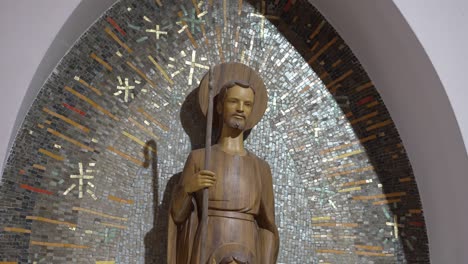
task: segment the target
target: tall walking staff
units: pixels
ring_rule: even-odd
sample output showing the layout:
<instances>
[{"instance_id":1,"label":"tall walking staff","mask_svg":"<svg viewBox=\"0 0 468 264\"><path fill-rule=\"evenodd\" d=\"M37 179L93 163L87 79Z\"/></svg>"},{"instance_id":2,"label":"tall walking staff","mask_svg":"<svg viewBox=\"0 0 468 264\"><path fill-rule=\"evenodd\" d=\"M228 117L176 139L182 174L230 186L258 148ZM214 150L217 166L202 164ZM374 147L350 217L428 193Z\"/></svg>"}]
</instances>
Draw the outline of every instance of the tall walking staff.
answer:
<instances>
[{"instance_id":1,"label":"tall walking staff","mask_svg":"<svg viewBox=\"0 0 468 264\"><path fill-rule=\"evenodd\" d=\"M207 119L206 128L205 149L204 170L210 170L211 150L212 127L213 119L213 107L214 89L212 81L212 68L210 67L208 75L208 104ZM207 260L206 257L206 246L205 248L207 234L208 216L208 188L204 188L202 195L202 215L201 219L200 240L200 264L205 264Z\"/></svg>"}]
</instances>

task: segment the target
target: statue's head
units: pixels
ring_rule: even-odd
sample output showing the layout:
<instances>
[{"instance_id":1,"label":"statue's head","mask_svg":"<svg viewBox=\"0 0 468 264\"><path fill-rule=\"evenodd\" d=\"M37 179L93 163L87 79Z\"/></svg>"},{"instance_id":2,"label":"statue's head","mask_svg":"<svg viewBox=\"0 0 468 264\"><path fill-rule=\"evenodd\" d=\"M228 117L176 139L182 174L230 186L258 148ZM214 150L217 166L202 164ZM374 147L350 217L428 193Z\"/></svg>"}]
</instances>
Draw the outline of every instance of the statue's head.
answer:
<instances>
[{"instance_id":1,"label":"statue's head","mask_svg":"<svg viewBox=\"0 0 468 264\"><path fill-rule=\"evenodd\" d=\"M253 109L255 101L255 93L248 83L241 81L229 81L223 85L217 97L216 104L216 110L219 116L219 120L222 120L223 125L226 125L232 128L243 131L246 129L248 121Z\"/></svg>"},{"instance_id":2,"label":"statue's head","mask_svg":"<svg viewBox=\"0 0 468 264\"><path fill-rule=\"evenodd\" d=\"M267 105L268 98L266 88L261 78L255 70L241 63L233 62L217 64L212 70L211 77L207 73L204 77L200 85L199 96L199 101L202 112L206 115L208 108L208 94L210 81L216 96L214 108L215 112L225 125L244 131L252 129L260 120L265 112Z\"/></svg>"}]
</instances>

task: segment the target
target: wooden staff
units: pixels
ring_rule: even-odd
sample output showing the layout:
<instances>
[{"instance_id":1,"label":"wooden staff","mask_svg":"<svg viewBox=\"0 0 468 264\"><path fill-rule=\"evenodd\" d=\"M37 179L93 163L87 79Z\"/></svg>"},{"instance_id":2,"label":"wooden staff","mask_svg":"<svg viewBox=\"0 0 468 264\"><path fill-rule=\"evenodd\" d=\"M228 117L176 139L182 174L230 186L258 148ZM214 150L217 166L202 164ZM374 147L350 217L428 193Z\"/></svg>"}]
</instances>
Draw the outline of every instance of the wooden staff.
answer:
<instances>
[{"instance_id":1,"label":"wooden staff","mask_svg":"<svg viewBox=\"0 0 468 264\"><path fill-rule=\"evenodd\" d=\"M211 78L212 68L210 67L208 75L208 95L209 99L208 104L207 119L206 130L205 147L205 151L204 170L210 170L211 150L212 125L213 119L213 107L214 89ZM200 229L200 264L205 264L207 260L206 257L206 239L207 235L208 215L208 198L209 194L208 192L208 188L204 188L202 195L202 213Z\"/></svg>"}]
</instances>

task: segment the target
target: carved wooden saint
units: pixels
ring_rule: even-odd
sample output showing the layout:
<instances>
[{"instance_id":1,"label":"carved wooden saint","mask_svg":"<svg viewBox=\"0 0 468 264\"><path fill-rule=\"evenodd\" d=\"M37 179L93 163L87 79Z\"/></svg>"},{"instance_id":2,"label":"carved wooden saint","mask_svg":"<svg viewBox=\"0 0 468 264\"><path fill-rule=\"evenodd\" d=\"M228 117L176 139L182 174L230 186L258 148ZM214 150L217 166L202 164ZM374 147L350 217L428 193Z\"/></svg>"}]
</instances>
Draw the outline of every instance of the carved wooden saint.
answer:
<instances>
[{"instance_id":1,"label":"carved wooden saint","mask_svg":"<svg viewBox=\"0 0 468 264\"><path fill-rule=\"evenodd\" d=\"M200 85L199 100L203 113L208 113L208 87L210 81L216 96L213 110L219 121L220 134L215 145L211 146L208 170L204 168L205 148L192 151L187 159L184 169L171 201L168 254L168 264L225 264L232 263L271 264L276 263L279 246L279 238L275 221L273 188L270 167L266 162L244 148L244 133L258 123L265 111L267 104L267 92L263 82L256 72L247 66L239 63L223 63L215 67L212 71L211 77L205 76ZM207 221L201 219L203 203L202 192L207 187Z\"/></svg>"}]
</instances>

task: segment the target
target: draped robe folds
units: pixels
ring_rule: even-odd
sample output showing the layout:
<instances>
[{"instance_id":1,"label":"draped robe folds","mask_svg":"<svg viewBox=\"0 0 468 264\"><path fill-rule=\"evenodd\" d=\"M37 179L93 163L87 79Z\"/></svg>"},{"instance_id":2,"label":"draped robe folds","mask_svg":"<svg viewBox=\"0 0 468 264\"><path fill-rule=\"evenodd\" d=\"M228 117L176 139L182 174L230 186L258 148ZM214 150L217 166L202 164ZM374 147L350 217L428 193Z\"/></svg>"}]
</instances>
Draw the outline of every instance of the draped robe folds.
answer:
<instances>
[{"instance_id":1,"label":"draped robe folds","mask_svg":"<svg viewBox=\"0 0 468 264\"><path fill-rule=\"evenodd\" d=\"M207 233L205 248L209 264L216 263L229 263L234 260L238 263L263 264L272 264L276 263L279 245L279 239L274 217L274 203L271 171L267 163L249 152L244 156L230 154L221 150L217 144L212 149L210 170L216 174L216 184L209 188L208 218ZM205 149L193 150L187 160L180 180L173 193L170 212L168 247L168 264L207 264L199 262L200 249L199 224L201 213L202 190L191 195L185 192L181 184L185 177L192 177L199 171L203 169Z\"/></svg>"}]
</instances>

